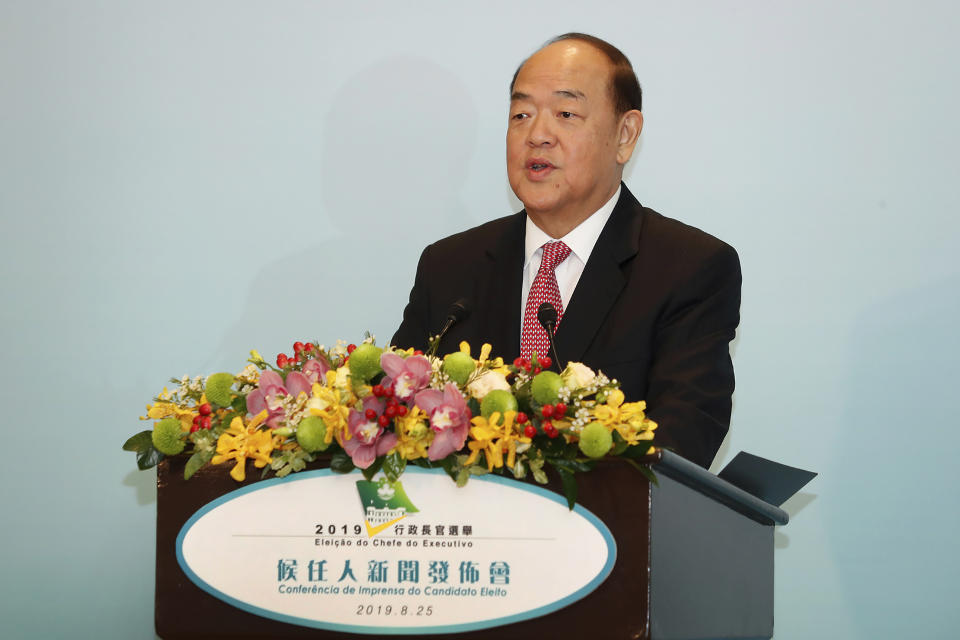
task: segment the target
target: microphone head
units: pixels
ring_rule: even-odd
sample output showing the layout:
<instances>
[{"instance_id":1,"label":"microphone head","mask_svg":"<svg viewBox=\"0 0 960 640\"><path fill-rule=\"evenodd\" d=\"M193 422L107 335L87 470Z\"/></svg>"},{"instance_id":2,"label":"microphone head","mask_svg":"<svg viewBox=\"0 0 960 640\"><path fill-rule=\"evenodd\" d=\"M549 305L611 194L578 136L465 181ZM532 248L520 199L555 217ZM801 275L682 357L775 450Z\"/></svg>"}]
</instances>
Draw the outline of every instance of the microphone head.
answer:
<instances>
[{"instance_id":1,"label":"microphone head","mask_svg":"<svg viewBox=\"0 0 960 640\"><path fill-rule=\"evenodd\" d=\"M448 310L448 317L453 318L454 322L460 322L470 314L470 308L469 301L465 298L460 298L452 304Z\"/></svg>"},{"instance_id":2,"label":"microphone head","mask_svg":"<svg viewBox=\"0 0 960 640\"><path fill-rule=\"evenodd\" d=\"M558 316L556 308L550 302L542 302L538 308L537 315L538 322L549 332L556 325Z\"/></svg>"}]
</instances>

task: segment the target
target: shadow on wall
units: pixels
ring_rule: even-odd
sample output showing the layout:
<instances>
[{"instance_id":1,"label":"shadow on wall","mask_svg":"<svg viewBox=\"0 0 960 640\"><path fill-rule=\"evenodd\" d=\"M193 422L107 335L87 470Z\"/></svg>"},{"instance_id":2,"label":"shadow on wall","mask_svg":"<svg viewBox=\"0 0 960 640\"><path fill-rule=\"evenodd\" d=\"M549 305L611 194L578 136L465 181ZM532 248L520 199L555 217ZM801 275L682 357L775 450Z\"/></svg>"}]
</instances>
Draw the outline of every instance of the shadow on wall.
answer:
<instances>
[{"instance_id":1,"label":"shadow on wall","mask_svg":"<svg viewBox=\"0 0 960 640\"><path fill-rule=\"evenodd\" d=\"M424 58L401 57L384 60L355 75L334 95L324 126L324 140L303 140L304 144L322 144L322 165L316 168L325 213L337 227L320 228L306 218L287 217L283 212L263 212L264 224L288 225L291 234L309 234L317 239L310 248L285 255L280 247L264 247L264 256L272 256L252 280L244 307L212 358L232 362L252 348L262 349L265 358L273 358L269 348L289 350L293 340L317 339L330 346L337 339L359 342L365 329L375 332L379 344L386 344L399 325L421 251L429 243L470 225L460 194L475 144L477 121L475 106L458 76Z\"/></svg>"},{"instance_id":2,"label":"shadow on wall","mask_svg":"<svg viewBox=\"0 0 960 640\"><path fill-rule=\"evenodd\" d=\"M956 507L956 452L960 446L956 414L956 363L960 356L955 319L960 315L960 278L952 277L878 301L858 314L850 340L850 365L843 432L837 436L836 462L831 467L831 485L839 490L823 500L824 527L851 617L864 638L897 637L954 637L960 618L954 601L955 581L960 568L956 552L956 532L960 522Z\"/></svg>"}]
</instances>

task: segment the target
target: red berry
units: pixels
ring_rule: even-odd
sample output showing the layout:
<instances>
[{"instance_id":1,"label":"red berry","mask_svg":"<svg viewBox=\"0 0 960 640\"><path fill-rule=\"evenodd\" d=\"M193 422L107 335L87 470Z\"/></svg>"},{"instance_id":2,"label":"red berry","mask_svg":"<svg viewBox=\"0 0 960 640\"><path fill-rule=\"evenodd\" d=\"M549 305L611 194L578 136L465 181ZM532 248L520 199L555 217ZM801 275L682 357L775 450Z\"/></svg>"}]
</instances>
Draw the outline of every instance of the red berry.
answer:
<instances>
[{"instance_id":1,"label":"red berry","mask_svg":"<svg viewBox=\"0 0 960 640\"><path fill-rule=\"evenodd\" d=\"M376 419L377 417L377 413L374 409L370 408L365 411L365 416L367 420L372 421Z\"/></svg>"},{"instance_id":2,"label":"red berry","mask_svg":"<svg viewBox=\"0 0 960 640\"><path fill-rule=\"evenodd\" d=\"M352 354L352 353L357 347L356 345L351 343L347 347L347 352L348 354Z\"/></svg>"},{"instance_id":3,"label":"red berry","mask_svg":"<svg viewBox=\"0 0 960 640\"><path fill-rule=\"evenodd\" d=\"M541 412L544 418L550 418L554 416L554 406L547 404L542 407Z\"/></svg>"},{"instance_id":4,"label":"red berry","mask_svg":"<svg viewBox=\"0 0 960 640\"><path fill-rule=\"evenodd\" d=\"M298 341L293 344L293 348L295 353L298 353L304 349L304 345L302 342Z\"/></svg>"},{"instance_id":5,"label":"red berry","mask_svg":"<svg viewBox=\"0 0 960 640\"><path fill-rule=\"evenodd\" d=\"M524 433L527 438L533 438L537 433L535 426L529 423L524 429Z\"/></svg>"},{"instance_id":6,"label":"red berry","mask_svg":"<svg viewBox=\"0 0 960 640\"><path fill-rule=\"evenodd\" d=\"M397 405L388 405L385 410L385 415L390 418L396 417L397 413Z\"/></svg>"},{"instance_id":7,"label":"red berry","mask_svg":"<svg viewBox=\"0 0 960 640\"><path fill-rule=\"evenodd\" d=\"M203 403L198 408L199 414L203 416L209 416L212 412L212 406L208 403Z\"/></svg>"},{"instance_id":8,"label":"red berry","mask_svg":"<svg viewBox=\"0 0 960 640\"><path fill-rule=\"evenodd\" d=\"M551 431L547 434L549 438L553 439L559 436L559 431L555 428L551 428Z\"/></svg>"},{"instance_id":9,"label":"red berry","mask_svg":"<svg viewBox=\"0 0 960 640\"><path fill-rule=\"evenodd\" d=\"M210 416L203 416L200 421L200 427L204 429L210 429L212 424L212 420Z\"/></svg>"},{"instance_id":10,"label":"red berry","mask_svg":"<svg viewBox=\"0 0 960 640\"><path fill-rule=\"evenodd\" d=\"M314 350L315 346L311 343L308 343L304 344L304 350L308 352L310 352Z\"/></svg>"},{"instance_id":11,"label":"red berry","mask_svg":"<svg viewBox=\"0 0 960 640\"><path fill-rule=\"evenodd\" d=\"M383 388L383 392L386 397L391 398L394 396L394 390L392 385Z\"/></svg>"},{"instance_id":12,"label":"red berry","mask_svg":"<svg viewBox=\"0 0 960 640\"><path fill-rule=\"evenodd\" d=\"M423 355L424 352L422 350L418 349L417 348L414 352L414 355Z\"/></svg>"},{"instance_id":13,"label":"red berry","mask_svg":"<svg viewBox=\"0 0 960 640\"><path fill-rule=\"evenodd\" d=\"M396 407L397 411L397 415L401 416L401 417L406 415L408 411L407 407L404 405L400 405Z\"/></svg>"},{"instance_id":14,"label":"red berry","mask_svg":"<svg viewBox=\"0 0 960 640\"><path fill-rule=\"evenodd\" d=\"M540 366L536 366L533 370L534 374L539 374L541 371L542 370Z\"/></svg>"},{"instance_id":15,"label":"red berry","mask_svg":"<svg viewBox=\"0 0 960 640\"><path fill-rule=\"evenodd\" d=\"M389 424L390 420L388 416L384 414L385 415L380 415L378 419L378 422L380 426L385 427Z\"/></svg>"},{"instance_id":16,"label":"red berry","mask_svg":"<svg viewBox=\"0 0 960 640\"><path fill-rule=\"evenodd\" d=\"M195 423L191 426L190 431L190 433L194 433L198 431L200 428L201 427L197 424Z\"/></svg>"},{"instance_id":17,"label":"red berry","mask_svg":"<svg viewBox=\"0 0 960 640\"><path fill-rule=\"evenodd\" d=\"M384 393L384 389L382 385L378 384L377 385L373 385L372 390L372 394L376 397L381 397Z\"/></svg>"},{"instance_id":18,"label":"red berry","mask_svg":"<svg viewBox=\"0 0 960 640\"><path fill-rule=\"evenodd\" d=\"M558 402L554 407L554 415L557 417L562 417L566 414L567 407L564 403Z\"/></svg>"},{"instance_id":19,"label":"red berry","mask_svg":"<svg viewBox=\"0 0 960 640\"><path fill-rule=\"evenodd\" d=\"M193 417L193 424L195 425L199 425L199 423L201 416L199 415Z\"/></svg>"},{"instance_id":20,"label":"red berry","mask_svg":"<svg viewBox=\"0 0 960 640\"><path fill-rule=\"evenodd\" d=\"M528 417L524 412L518 412L515 419L518 424L522 424L526 423L529 418Z\"/></svg>"},{"instance_id":21,"label":"red berry","mask_svg":"<svg viewBox=\"0 0 960 640\"><path fill-rule=\"evenodd\" d=\"M523 360L521 357L517 357L514 361L513 363L515 367L519 369L523 367Z\"/></svg>"},{"instance_id":22,"label":"red berry","mask_svg":"<svg viewBox=\"0 0 960 640\"><path fill-rule=\"evenodd\" d=\"M545 356L541 358L539 364L545 369L549 369L552 363L552 362L551 358Z\"/></svg>"},{"instance_id":23,"label":"red berry","mask_svg":"<svg viewBox=\"0 0 960 640\"><path fill-rule=\"evenodd\" d=\"M286 355L281 353L277 355L276 362L278 368L285 368L288 364L288 359Z\"/></svg>"}]
</instances>

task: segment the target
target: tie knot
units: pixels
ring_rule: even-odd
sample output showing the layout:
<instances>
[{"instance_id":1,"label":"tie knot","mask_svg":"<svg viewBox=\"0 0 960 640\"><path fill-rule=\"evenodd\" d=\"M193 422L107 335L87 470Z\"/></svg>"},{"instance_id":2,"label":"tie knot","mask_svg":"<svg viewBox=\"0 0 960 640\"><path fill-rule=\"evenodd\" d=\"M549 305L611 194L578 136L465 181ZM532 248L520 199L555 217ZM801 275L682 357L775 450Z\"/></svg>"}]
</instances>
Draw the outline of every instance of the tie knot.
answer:
<instances>
[{"instance_id":1,"label":"tie knot","mask_svg":"<svg viewBox=\"0 0 960 640\"><path fill-rule=\"evenodd\" d=\"M542 268L554 269L570 255L571 250L566 244L561 241L549 242L543 245Z\"/></svg>"}]
</instances>

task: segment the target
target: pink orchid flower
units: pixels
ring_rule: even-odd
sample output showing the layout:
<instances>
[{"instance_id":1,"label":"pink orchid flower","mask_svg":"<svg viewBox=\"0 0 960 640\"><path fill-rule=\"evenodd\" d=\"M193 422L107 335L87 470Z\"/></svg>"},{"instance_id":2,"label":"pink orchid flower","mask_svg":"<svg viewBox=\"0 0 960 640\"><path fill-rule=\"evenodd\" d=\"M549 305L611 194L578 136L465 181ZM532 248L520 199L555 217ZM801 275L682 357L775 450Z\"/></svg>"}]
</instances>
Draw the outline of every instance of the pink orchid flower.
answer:
<instances>
[{"instance_id":1,"label":"pink orchid flower","mask_svg":"<svg viewBox=\"0 0 960 640\"><path fill-rule=\"evenodd\" d=\"M427 389L416 394L415 404L429 416L431 428L437 433L428 450L428 458L432 461L440 460L463 447L468 434L470 423L470 413L463 396L455 384L449 382L442 392L434 389Z\"/></svg>"},{"instance_id":2,"label":"pink orchid flower","mask_svg":"<svg viewBox=\"0 0 960 640\"><path fill-rule=\"evenodd\" d=\"M322 385L326 378L326 373L331 370L329 363L324 359L309 359L303 365L303 374L312 385L319 381Z\"/></svg>"},{"instance_id":3,"label":"pink orchid flower","mask_svg":"<svg viewBox=\"0 0 960 640\"><path fill-rule=\"evenodd\" d=\"M309 394L312 386L307 377L299 372L291 372L287 374L286 382L277 372L267 370L260 375L258 388L248 394L247 399L247 409L250 414L255 415L266 409L268 413L268 417L265 423L272 428L277 428L285 417L285 412L282 405L282 398L287 395L297 396L302 392Z\"/></svg>"},{"instance_id":4,"label":"pink orchid flower","mask_svg":"<svg viewBox=\"0 0 960 640\"><path fill-rule=\"evenodd\" d=\"M391 352L384 352L381 357L380 364L389 379L382 382L383 386L393 385L394 393L398 399L405 402L411 399L414 395L428 386L431 378L432 370L430 361L425 356L412 356L405 358Z\"/></svg>"},{"instance_id":5,"label":"pink orchid flower","mask_svg":"<svg viewBox=\"0 0 960 640\"><path fill-rule=\"evenodd\" d=\"M344 440L342 444L344 450L351 458L356 467L364 469L370 466L376 458L385 454L397 444L397 435L392 432L387 432L378 422L379 417L383 412L385 407L384 403L369 395L363 401L363 413L351 408L348 420L348 427L352 437L348 440ZM368 420L365 414L368 409L373 409L377 415L373 420Z\"/></svg>"}]
</instances>

